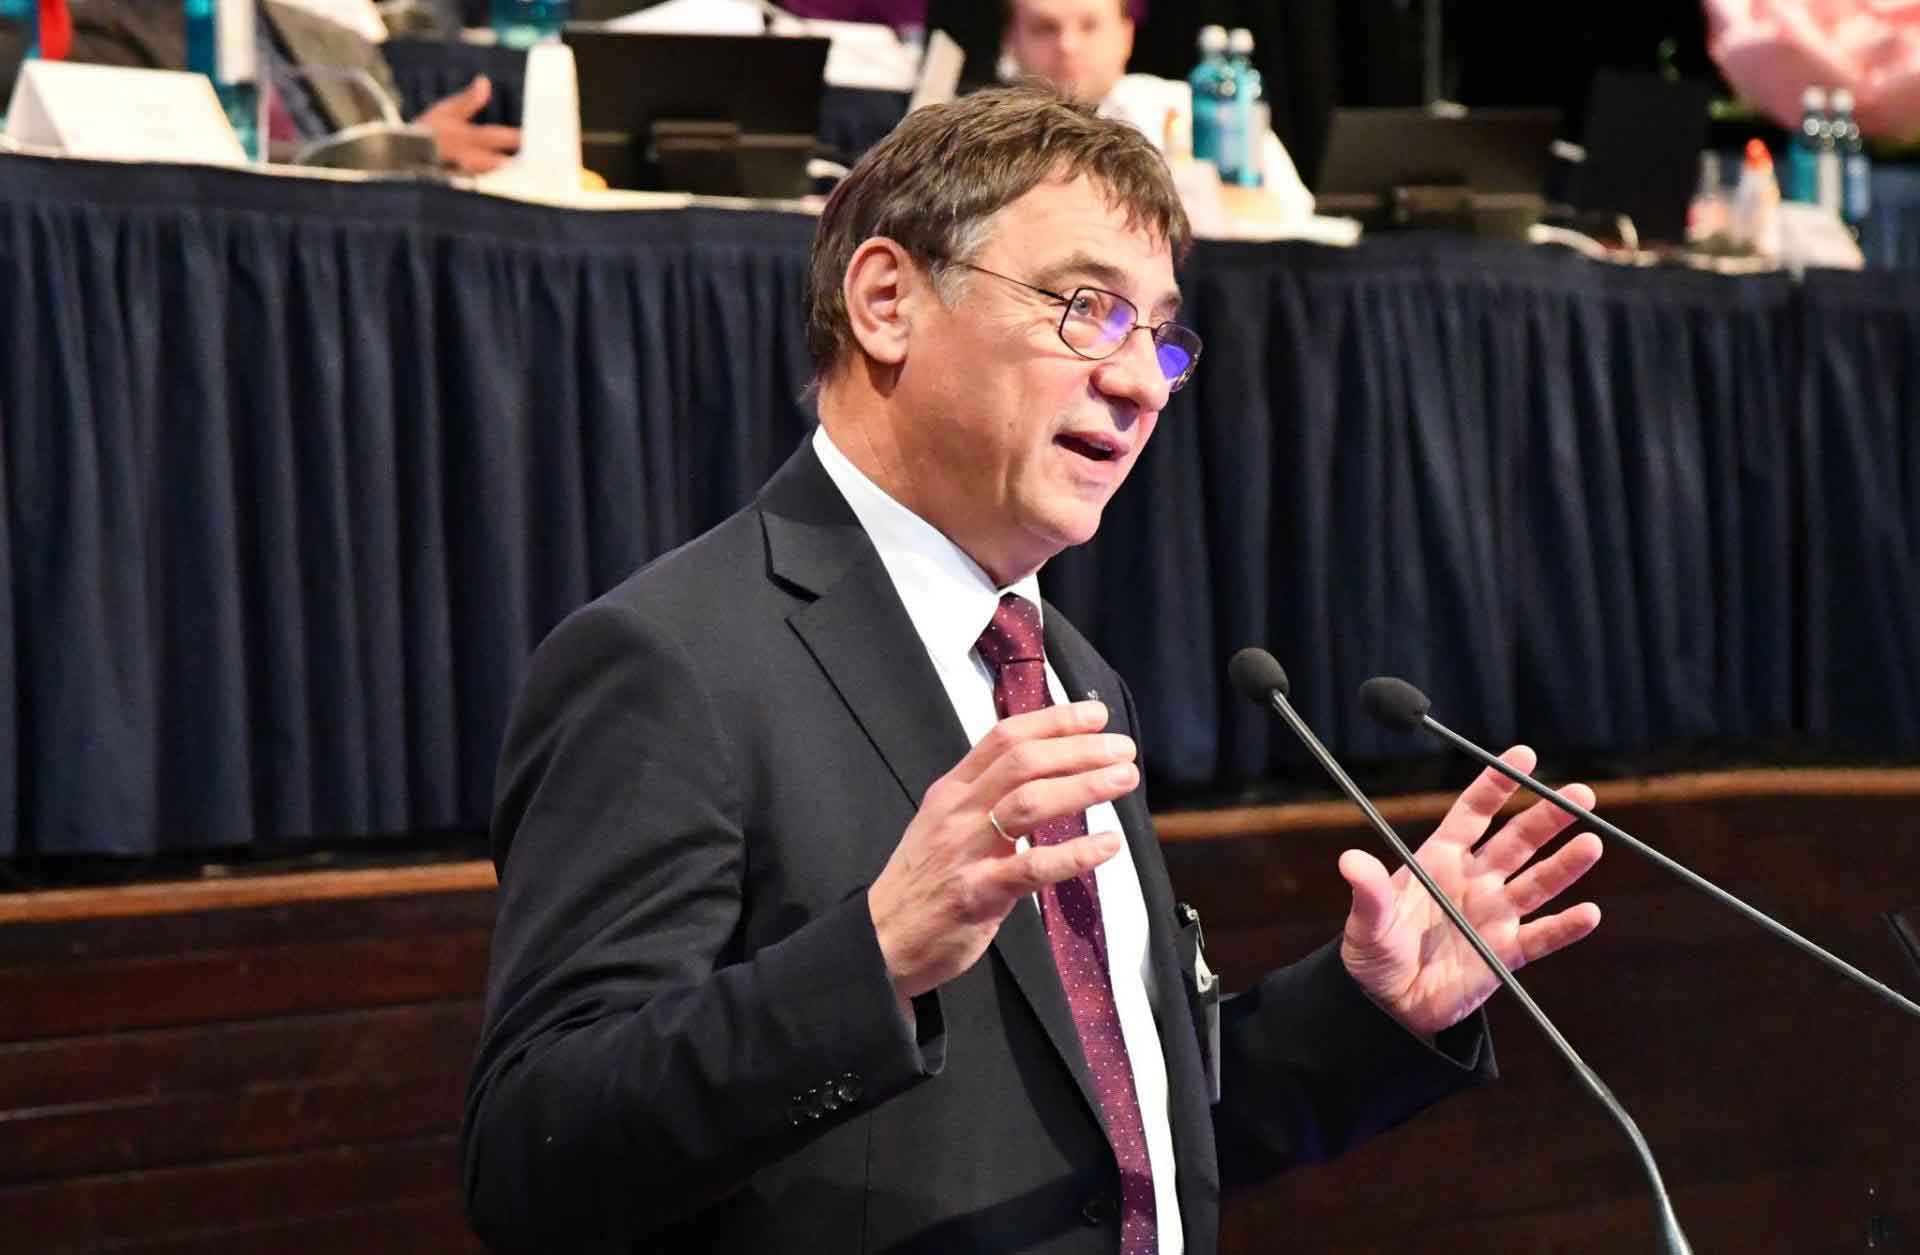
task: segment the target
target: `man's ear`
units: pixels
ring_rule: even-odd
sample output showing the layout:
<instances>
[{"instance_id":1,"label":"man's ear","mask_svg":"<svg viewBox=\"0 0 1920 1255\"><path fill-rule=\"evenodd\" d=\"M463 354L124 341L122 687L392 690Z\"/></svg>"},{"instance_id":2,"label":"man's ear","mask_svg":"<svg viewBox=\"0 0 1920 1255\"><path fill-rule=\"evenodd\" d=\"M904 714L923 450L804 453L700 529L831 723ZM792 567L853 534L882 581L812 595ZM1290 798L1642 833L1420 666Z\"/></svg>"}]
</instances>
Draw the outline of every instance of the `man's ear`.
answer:
<instances>
[{"instance_id":1,"label":"man's ear","mask_svg":"<svg viewBox=\"0 0 1920 1255\"><path fill-rule=\"evenodd\" d=\"M854 339L867 357L887 366L898 366L905 362L916 296L924 290L927 279L901 245L885 237L871 237L860 244L850 260L843 281L843 297Z\"/></svg>"}]
</instances>

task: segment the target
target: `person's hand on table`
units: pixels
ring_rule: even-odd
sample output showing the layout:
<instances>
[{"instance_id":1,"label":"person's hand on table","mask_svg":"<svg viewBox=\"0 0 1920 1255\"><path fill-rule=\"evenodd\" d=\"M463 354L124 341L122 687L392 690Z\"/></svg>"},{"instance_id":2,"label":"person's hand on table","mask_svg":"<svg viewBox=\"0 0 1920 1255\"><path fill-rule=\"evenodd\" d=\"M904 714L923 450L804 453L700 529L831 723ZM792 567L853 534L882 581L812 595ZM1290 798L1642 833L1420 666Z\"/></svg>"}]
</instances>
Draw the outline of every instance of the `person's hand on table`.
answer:
<instances>
[{"instance_id":1,"label":"person's hand on table","mask_svg":"<svg viewBox=\"0 0 1920 1255\"><path fill-rule=\"evenodd\" d=\"M490 80L484 75L477 75L464 88L430 105L413 121L432 135L442 164L468 174L486 173L499 167L520 147L520 131L517 127L476 123L472 120L486 107L492 92Z\"/></svg>"}]
</instances>

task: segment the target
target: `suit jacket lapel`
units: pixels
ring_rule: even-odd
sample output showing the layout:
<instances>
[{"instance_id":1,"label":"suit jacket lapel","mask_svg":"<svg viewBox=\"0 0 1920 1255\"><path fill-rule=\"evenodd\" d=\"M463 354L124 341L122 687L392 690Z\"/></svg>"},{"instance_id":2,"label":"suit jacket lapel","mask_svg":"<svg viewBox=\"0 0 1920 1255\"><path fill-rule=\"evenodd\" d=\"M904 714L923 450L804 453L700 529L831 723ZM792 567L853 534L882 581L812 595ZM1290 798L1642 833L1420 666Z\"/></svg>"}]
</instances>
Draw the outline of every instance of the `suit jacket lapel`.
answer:
<instances>
[{"instance_id":1,"label":"suit jacket lapel","mask_svg":"<svg viewBox=\"0 0 1920 1255\"><path fill-rule=\"evenodd\" d=\"M789 615L789 621L881 756L908 799L917 807L927 788L962 757L970 745L925 649L910 647L919 637L875 548L813 454L809 443L770 481L760 497L771 574L812 598Z\"/></svg>"},{"instance_id":2,"label":"suit jacket lapel","mask_svg":"<svg viewBox=\"0 0 1920 1255\"><path fill-rule=\"evenodd\" d=\"M810 442L769 482L760 499L773 576L812 597L788 619L876 749L913 806L918 807L928 787L962 758L970 745L925 649L909 647L919 637L874 547L811 450ZM1099 1119L1098 1098L1038 909L1030 899L1022 899L1002 925L992 946L1066 1065L1095 1120Z\"/></svg>"}]
</instances>

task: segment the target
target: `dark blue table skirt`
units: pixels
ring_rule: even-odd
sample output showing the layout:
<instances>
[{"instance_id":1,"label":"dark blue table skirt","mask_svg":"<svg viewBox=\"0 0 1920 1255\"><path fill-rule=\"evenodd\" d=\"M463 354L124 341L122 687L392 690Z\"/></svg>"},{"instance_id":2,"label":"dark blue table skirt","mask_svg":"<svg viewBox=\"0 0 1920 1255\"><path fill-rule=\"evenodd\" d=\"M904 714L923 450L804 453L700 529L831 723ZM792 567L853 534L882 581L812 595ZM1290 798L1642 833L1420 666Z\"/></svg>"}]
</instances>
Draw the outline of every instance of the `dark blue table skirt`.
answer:
<instances>
[{"instance_id":1,"label":"dark blue table skirt","mask_svg":"<svg viewBox=\"0 0 1920 1255\"><path fill-rule=\"evenodd\" d=\"M809 430L801 304L810 219L701 210L668 214L562 212L417 185L338 185L196 169L0 159L0 582L0 854L143 854L481 827L504 717L530 649L563 614L737 507ZM1374 758L1425 752L1362 723L1351 694L1368 674L1401 673L1428 688L1442 716L1482 740L1621 752L1704 738L1787 737L1904 755L1920 744L1915 417L1920 414L1920 276L1817 275L1805 283L1603 268L1563 255L1450 240L1394 239L1343 252L1299 245L1202 244L1182 278L1208 351L1091 545L1050 565L1044 583L1136 686L1155 779L1178 785L1252 780L1297 753L1225 685L1224 659L1245 643L1268 644L1290 669L1300 707L1340 753Z\"/></svg>"},{"instance_id":2,"label":"dark blue table skirt","mask_svg":"<svg viewBox=\"0 0 1920 1255\"><path fill-rule=\"evenodd\" d=\"M1878 268L1920 271L1920 166L1881 166L1875 169L1873 181L1874 211L1861 229L1861 246L1870 264Z\"/></svg>"}]
</instances>

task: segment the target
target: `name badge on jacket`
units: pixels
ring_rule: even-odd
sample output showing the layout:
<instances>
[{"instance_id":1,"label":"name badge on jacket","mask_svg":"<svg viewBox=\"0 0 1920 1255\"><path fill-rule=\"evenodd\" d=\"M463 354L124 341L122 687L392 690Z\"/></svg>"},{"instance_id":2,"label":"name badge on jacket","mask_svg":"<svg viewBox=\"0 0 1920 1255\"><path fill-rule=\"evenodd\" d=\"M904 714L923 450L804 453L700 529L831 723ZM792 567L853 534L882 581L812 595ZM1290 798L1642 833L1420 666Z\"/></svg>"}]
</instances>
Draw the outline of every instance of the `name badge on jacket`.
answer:
<instances>
[{"instance_id":1,"label":"name badge on jacket","mask_svg":"<svg viewBox=\"0 0 1920 1255\"><path fill-rule=\"evenodd\" d=\"M1181 941L1179 948L1183 963L1190 948L1194 997L1193 1010L1211 1102L1217 1104L1221 1100L1222 1082L1220 1070L1220 998L1219 979L1207 964L1204 954L1204 936L1198 913L1190 904L1177 903L1175 909Z\"/></svg>"}]
</instances>

